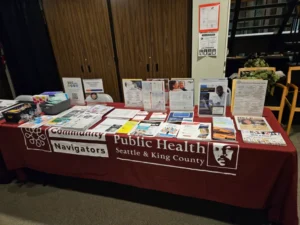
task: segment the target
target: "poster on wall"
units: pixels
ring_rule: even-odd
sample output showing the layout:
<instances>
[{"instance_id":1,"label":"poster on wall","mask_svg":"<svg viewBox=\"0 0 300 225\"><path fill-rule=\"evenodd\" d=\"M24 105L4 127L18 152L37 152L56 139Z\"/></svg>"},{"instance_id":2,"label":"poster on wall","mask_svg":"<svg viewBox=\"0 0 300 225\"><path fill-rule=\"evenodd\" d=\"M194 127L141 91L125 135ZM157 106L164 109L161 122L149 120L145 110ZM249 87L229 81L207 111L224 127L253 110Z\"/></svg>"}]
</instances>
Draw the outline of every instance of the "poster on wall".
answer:
<instances>
[{"instance_id":1,"label":"poster on wall","mask_svg":"<svg viewBox=\"0 0 300 225\"><path fill-rule=\"evenodd\" d=\"M142 79L124 79L122 80L123 86L124 98L126 107L143 107L143 102L142 83Z\"/></svg>"},{"instance_id":2,"label":"poster on wall","mask_svg":"<svg viewBox=\"0 0 300 225\"><path fill-rule=\"evenodd\" d=\"M220 7L220 3L210 3L212 4L207 4L199 5L199 31L200 33L209 32L215 32L219 31L219 27Z\"/></svg>"},{"instance_id":3,"label":"poster on wall","mask_svg":"<svg viewBox=\"0 0 300 225\"><path fill-rule=\"evenodd\" d=\"M74 105L84 105L85 103L84 95L83 91L82 82L81 78L64 78L66 77L62 78L65 92L71 100L71 104Z\"/></svg>"},{"instance_id":4,"label":"poster on wall","mask_svg":"<svg viewBox=\"0 0 300 225\"><path fill-rule=\"evenodd\" d=\"M218 32L214 32L216 33L199 33L199 44L198 55L199 57L208 56L216 57L217 56L218 48Z\"/></svg>"}]
</instances>

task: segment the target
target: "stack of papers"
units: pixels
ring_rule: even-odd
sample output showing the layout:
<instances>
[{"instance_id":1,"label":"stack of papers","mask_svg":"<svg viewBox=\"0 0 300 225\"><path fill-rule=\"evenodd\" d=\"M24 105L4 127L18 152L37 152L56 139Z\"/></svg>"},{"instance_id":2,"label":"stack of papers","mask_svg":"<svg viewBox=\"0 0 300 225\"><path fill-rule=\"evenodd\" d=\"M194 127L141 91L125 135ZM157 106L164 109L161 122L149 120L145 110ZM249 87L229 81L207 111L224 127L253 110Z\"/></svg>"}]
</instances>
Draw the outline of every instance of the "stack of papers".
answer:
<instances>
[{"instance_id":1,"label":"stack of papers","mask_svg":"<svg viewBox=\"0 0 300 225\"><path fill-rule=\"evenodd\" d=\"M98 114L94 114L86 112L84 113L72 118L71 120L63 124L62 124L61 128L66 129L72 129L77 130L84 131L94 125L102 119L102 116Z\"/></svg>"},{"instance_id":2,"label":"stack of papers","mask_svg":"<svg viewBox=\"0 0 300 225\"><path fill-rule=\"evenodd\" d=\"M235 120L237 125L237 127L239 130L258 131L273 131L272 129L264 117L239 116L235 116Z\"/></svg>"},{"instance_id":3,"label":"stack of papers","mask_svg":"<svg viewBox=\"0 0 300 225\"><path fill-rule=\"evenodd\" d=\"M177 137L178 139L197 140L204 140L208 141L211 140L211 123L190 122L182 122L181 124L181 128L179 132Z\"/></svg>"},{"instance_id":4,"label":"stack of papers","mask_svg":"<svg viewBox=\"0 0 300 225\"><path fill-rule=\"evenodd\" d=\"M146 111L141 111L139 112L138 112L132 120L137 121L141 121L145 119L148 114L148 112Z\"/></svg>"},{"instance_id":5,"label":"stack of papers","mask_svg":"<svg viewBox=\"0 0 300 225\"><path fill-rule=\"evenodd\" d=\"M167 113L152 113L152 114L149 120L154 121L165 121L166 117L167 117Z\"/></svg>"},{"instance_id":6,"label":"stack of papers","mask_svg":"<svg viewBox=\"0 0 300 225\"><path fill-rule=\"evenodd\" d=\"M236 139L236 132L233 120L231 118L227 117L213 117L213 138L214 140L229 141L235 141Z\"/></svg>"},{"instance_id":7,"label":"stack of papers","mask_svg":"<svg viewBox=\"0 0 300 225\"><path fill-rule=\"evenodd\" d=\"M113 134L117 132L128 120L126 119L118 119L106 118L105 120L94 128L93 131L95 131L103 133L113 133Z\"/></svg>"},{"instance_id":8,"label":"stack of papers","mask_svg":"<svg viewBox=\"0 0 300 225\"><path fill-rule=\"evenodd\" d=\"M157 135L157 136L162 137L172 138L176 137L178 132L179 132L181 125L174 124L168 123L163 123Z\"/></svg>"},{"instance_id":9,"label":"stack of papers","mask_svg":"<svg viewBox=\"0 0 300 225\"><path fill-rule=\"evenodd\" d=\"M103 105L95 105L93 106L87 110L88 112L96 114L101 114L103 116L107 113L114 109L114 107L111 107Z\"/></svg>"},{"instance_id":10,"label":"stack of papers","mask_svg":"<svg viewBox=\"0 0 300 225\"><path fill-rule=\"evenodd\" d=\"M171 111L167 120L167 122L172 122L174 123L179 122L177 123L186 122L193 122L194 113L192 112L186 112L182 111L184 112L176 111Z\"/></svg>"},{"instance_id":11,"label":"stack of papers","mask_svg":"<svg viewBox=\"0 0 300 225\"><path fill-rule=\"evenodd\" d=\"M161 122L149 121L144 121L140 122L130 134L130 135L141 136L156 136L156 135L160 129Z\"/></svg>"},{"instance_id":12,"label":"stack of papers","mask_svg":"<svg viewBox=\"0 0 300 225\"><path fill-rule=\"evenodd\" d=\"M124 109L116 109L114 110L105 117L112 118L125 118L130 119L134 117L134 116L140 112L140 110Z\"/></svg>"},{"instance_id":13,"label":"stack of papers","mask_svg":"<svg viewBox=\"0 0 300 225\"><path fill-rule=\"evenodd\" d=\"M135 121L129 121L125 123L117 132L117 133L122 134L127 134L129 133L136 127L139 122Z\"/></svg>"},{"instance_id":14,"label":"stack of papers","mask_svg":"<svg viewBox=\"0 0 300 225\"><path fill-rule=\"evenodd\" d=\"M245 143L262 144L272 145L287 146L287 145L283 138L281 134L277 132L271 132L253 131L249 131L243 130L241 131L243 140Z\"/></svg>"}]
</instances>

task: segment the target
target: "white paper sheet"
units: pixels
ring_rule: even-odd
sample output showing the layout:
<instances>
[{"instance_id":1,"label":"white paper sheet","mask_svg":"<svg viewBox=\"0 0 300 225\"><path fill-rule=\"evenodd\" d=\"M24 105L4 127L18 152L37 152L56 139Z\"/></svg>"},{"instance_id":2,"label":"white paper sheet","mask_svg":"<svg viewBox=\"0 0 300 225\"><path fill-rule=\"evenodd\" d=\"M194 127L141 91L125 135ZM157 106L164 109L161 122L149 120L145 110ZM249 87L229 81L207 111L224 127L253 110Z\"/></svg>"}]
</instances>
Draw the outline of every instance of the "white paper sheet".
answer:
<instances>
[{"instance_id":1,"label":"white paper sheet","mask_svg":"<svg viewBox=\"0 0 300 225\"><path fill-rule=\"evenodd\" d=\"M217 5L210 5L202 7L200 4L200 13L200 31L218 30L219 28L219 16L220 4L215 4Z\"/></svg>"},{"instance_id":2,"label":"white paper sheet","mask_svg":"<svg viewBox=\"0 0 300 225\"><path fill-rule=\"evenodd\" d=\"M143 88L142 93L143 91L143 101L144 109L150 111L165 111L165 86L164 81L143 81L142 84Z\"/></svg>"},{"instance_id":3,"label":"white paper sheet","mask_svg":"<svg viewBox=\"0 0 300 225\"><path fill-rule=\"evenodd\" d=\"M123 88L125 104L128 107L143 107L143 102L142 83L142 79L124 79L122 80L123 84Z\"/></svg>"},{"instance_id":4,"label":"white paper sheet","mask_svg":"<svg viewBox=\"0 0 300 225\"><path fill-rule=\"evenodd\" d=\"M199 33L199 43L198 56L202 57L203 56L211 56L215 57L217 56L218 48L218 32L214 32L216 33Z\"/></svg>"},{"instance_id":5,"label":"white paper sheet","mask_svg":"<svg viewBox=\"0 0 300 225\"><path fill-rule=\"evenodd\" d=\"M134 116L140 112L140 110L124 109L116 109L114 110L105 117L112 118L126 118L130 119L134 117Z\"/></svg>"},{"instance_id":6,"label":"white paper sheet","mask_svg":"<svg viewBox=\"0 0 300 225\"><path fill-rule=\"evenodd\" d=\"M232 102L233 106L233 110L232 114L234 115L257 116L262 116L263 112L266 95L268 81L266 80L248 80L238 79L240 80L236 80L236 83L235 92L233 93L234 97L234 101Z\"/></svg>"},{"instance_id":7,"label":"white paper sheet","mask_svg":"<svg viewBox=\"0 0 300 225\"><path fill-rule=\"evenodd\" d=\"M83 89L82 85L81 78L64 78L66 77L62 78L65 92L65 94L66 92L71 100L71 104L74 105L78 105L76 104L83 105L85 104L84 94L83 93Z\"/></svg>"},{"instance_id":8,"label":"white paper sheet","mask_svg":"<svg viewBox=\"0 0 300 225\"><path fill-rule=\"evenodd\" d=\"M192 79L173 79L169 81L169 86L170 90L169 94L170 106L170 110L178 111L185 110L193 110L194 106L194 80Z\"/></svg>"},{"instance_id":9,"label":"white paper sheet","mask_svg":"<svg viewBox=\"0 0 300 225\"><path fill-rule=\"evenodd\" d=\"M104 93L103 83L102 79L83 79L84 88L84 92L87 93Z\"/></svg>"}]
</instances>

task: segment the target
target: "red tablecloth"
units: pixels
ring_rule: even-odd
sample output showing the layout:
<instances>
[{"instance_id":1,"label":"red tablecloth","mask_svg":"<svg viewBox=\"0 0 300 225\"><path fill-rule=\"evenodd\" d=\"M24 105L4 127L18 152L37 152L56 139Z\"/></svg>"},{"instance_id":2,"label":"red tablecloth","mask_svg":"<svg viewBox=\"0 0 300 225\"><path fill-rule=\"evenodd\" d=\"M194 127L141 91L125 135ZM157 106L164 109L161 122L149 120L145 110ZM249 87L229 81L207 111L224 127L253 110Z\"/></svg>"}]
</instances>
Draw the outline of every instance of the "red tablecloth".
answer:
<instances>
[{"instance_id":1,"label":"red tablecloth","mask_svg":"<svg viewBox=\"0 0 300 225\"><path fill-rule=\"evenodd\" d=\"M29 168L48 173L108 181L198 198L205 199L241 207L257 209L268 208L270 221L281 222L285 225L298 225L297 206L297 151L269 109L264 109L264 115L274 131L281 132L287 144L287 147L264 145L246 144L242 142L240 131L237 135L237 143L226 143L186 141L174 139L130 137L126 135L105 135L91 132L60 134L56 128L44 127L40 129L32 130L21 129L14 125L3 123L0 127L0 148L8 170L15 170L23 168ZM227 165L217 163L214 149L230 148L233 152ZM194 121L211 121L211 118L198 118L196 111ZM110 104L117 108L122 108L124 104L116 103ZM226 116L231 116L228 108Z\"/></svg>"}]
</instances>

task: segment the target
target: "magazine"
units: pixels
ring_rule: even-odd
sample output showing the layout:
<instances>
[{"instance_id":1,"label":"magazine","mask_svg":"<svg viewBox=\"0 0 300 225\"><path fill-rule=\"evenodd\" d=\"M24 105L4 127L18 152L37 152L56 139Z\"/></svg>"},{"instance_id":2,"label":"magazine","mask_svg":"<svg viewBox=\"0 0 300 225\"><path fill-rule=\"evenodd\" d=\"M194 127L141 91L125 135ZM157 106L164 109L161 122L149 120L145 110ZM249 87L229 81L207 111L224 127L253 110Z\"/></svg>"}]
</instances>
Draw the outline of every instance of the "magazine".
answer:
<instances>
[{"instance_id":1,"label":"magazine","mask_svg":"<svg viewBox=\"0 0 300 225\"><path fill-rule=\"evenodd\" d=\"M135 128L139 122L135 121L127 121L117 132L117 133L122 134L127 134L131 132L131 130Z\"/></svg>"},{"instance_id":2,"label":"magazine","mask_svg":"<svg viewBox=\"0 0 300 225\"><path fill-rule=\"evenodd\" d=\"M197 140L204 140L208 141L211 140L211 123L190 122L183 122L182 121L180 130L177 136L178 139Z\"/></svg>"},{"instance_id":3,"label":"magazine","mask_svg":"<svg viewBox=\"0 0 300 225\"><path fill-rule=\"evenodd\" d=\"M264 117L258 117L240 116L235 116L235 119L238 130L242 130L257 131L273 131L272 129Z\"/></svg>"},{"instance_id":4,"label":"magazine","mask_svg":"<svg viewBox=\"0 0 300 225\"><path fill-rule=\"evenodd\" d=\"M235 141L236 139L236 132L233 120L231 118L227 117L213 117L213 126L212 137L214 140L229 141Z\"/></svg>"},{"instance_id":5,"label":"magazine","mask_svg":"<svg viewBox=\"0 0 300 225\"><path fill-rule=\"evenodd\" d=\"M174 123L178 122L181 123L182 121L189 122L193 122L194 112L183 112L175 111L171 111L169 114L167 121L168 122L176 122Z\"/></svg>"},{"instance_id":6,"label":"magazine","mask_svg":"<svg viewBox=\"0 0 300 225\"><path fill-rule=\"evenodd\" d=\"M178 132L180 129L181 125L167 123L163 123L157 135L157 136L162 137L171 138L176 137Z\"/></svg>"},{"instance_id":7,"label":"magazine","mask_svg":"<svg viewBox=\"0 0 300 225\"><path fill-rule=\"evenodd\" d=\"M198 110L198 114L202 116L212 116L217 115L221 116L225 115L226 111L226 104L227 92L228 80L226 79L200 79L199 96Z\"/></svg>"},{"instance_id":8,"label":"magazine","mask_svg":"<svg viewBox=\"0 0 300 225\"><path fill-rule=\"evenodd\" d=\"M118 119L106 118L104 121L99 124L94 128L91 130L103 133L115 133L129 120L125 119Z\"/></svg>"},{"instance_id":9,"label":"magazine","mask_svg":"<svg viewBox=\"0 0 300 225\"><path fill-rule=\"evenodd\" d=\"M287 145L282 136L279 132L273 132L255 131L249 131L243 130L241 131L243 140L246 143L259 144L276 145L283 146L287 146Z\"/></svg>"},{"instance_id":10,"label":"magazine","mask_svg":"<svg viewBox=\"0 0 300 225\"><path fill-rule=\"evenodd\" d=\"M156 136L160 128L161 124L161 122L149 121L144 121L140 122L130 134L130 135L141 136Z\"/></svg>"}]
</instances>

